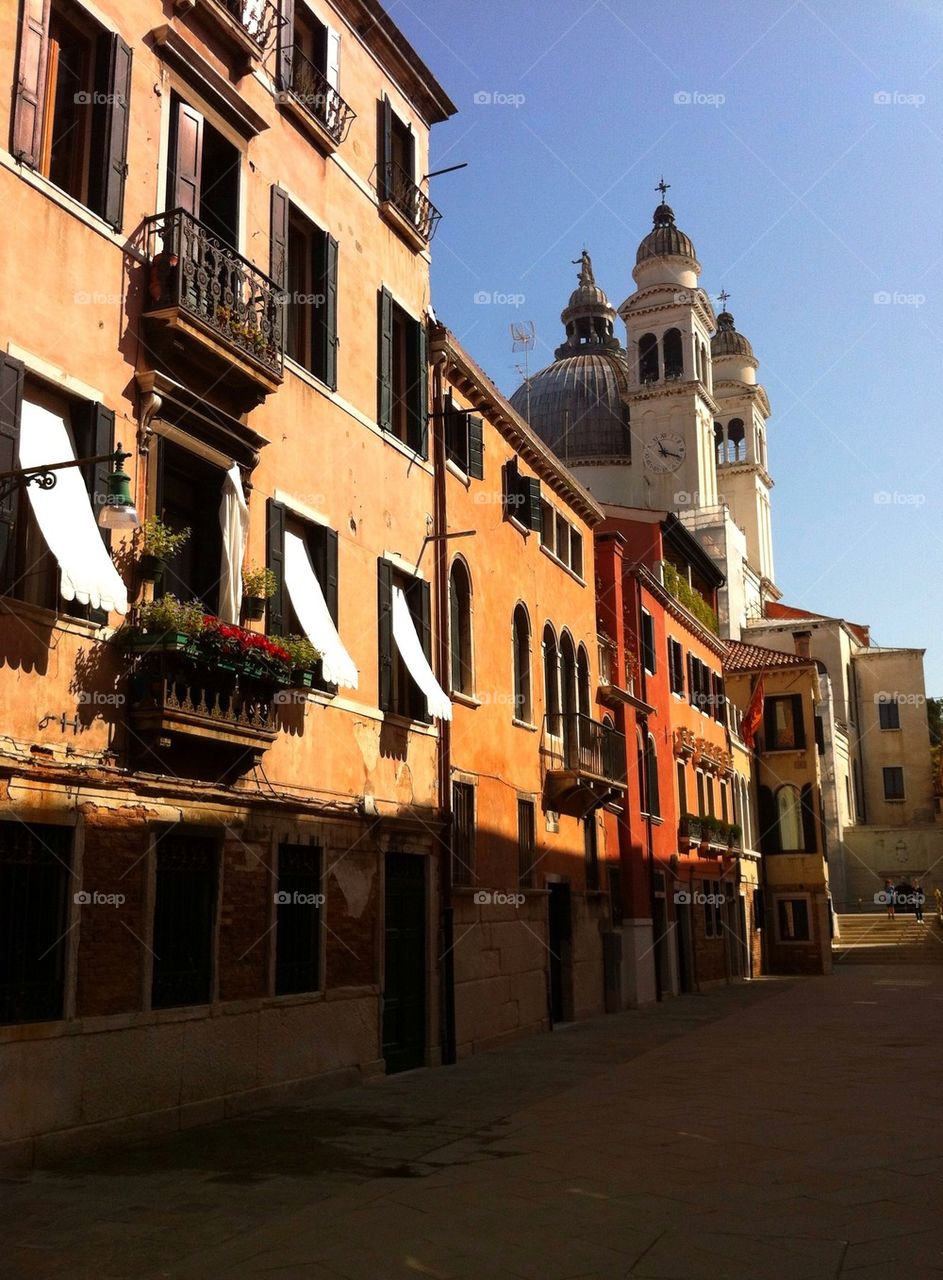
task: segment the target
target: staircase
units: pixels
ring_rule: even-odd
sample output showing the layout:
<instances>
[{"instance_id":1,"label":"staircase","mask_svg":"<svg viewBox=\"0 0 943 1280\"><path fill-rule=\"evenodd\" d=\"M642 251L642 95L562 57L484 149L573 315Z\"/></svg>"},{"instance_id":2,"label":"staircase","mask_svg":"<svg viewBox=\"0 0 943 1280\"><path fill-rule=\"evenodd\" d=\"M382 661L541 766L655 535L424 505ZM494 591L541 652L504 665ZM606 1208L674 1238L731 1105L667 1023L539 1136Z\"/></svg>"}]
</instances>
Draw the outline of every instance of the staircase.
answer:
<instances>
[{"instance_id":1,"label":"staircase","mask_svg":"<svg viewBox=\"0 0 943 1280\"><path fill-rule=\"evenodd\" d=\"M833 960L838 963L879 964L943 964L943 931L934 912L925 913L925 924L918 924L911 913L898 913L894 919L888 919L885 913L842 914L837 917L840 935L832 941Z\"/></svg>"}]
</instances>

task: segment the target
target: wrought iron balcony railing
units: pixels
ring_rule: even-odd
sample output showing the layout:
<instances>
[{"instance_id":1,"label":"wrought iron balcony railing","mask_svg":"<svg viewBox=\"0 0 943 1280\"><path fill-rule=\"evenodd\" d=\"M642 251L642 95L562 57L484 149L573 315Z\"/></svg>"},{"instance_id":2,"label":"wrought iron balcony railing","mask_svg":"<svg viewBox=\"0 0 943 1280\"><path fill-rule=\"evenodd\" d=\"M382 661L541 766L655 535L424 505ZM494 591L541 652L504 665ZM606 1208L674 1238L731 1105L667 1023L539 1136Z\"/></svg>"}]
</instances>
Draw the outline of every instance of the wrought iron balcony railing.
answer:
<instances>
[{"instance_id":1,"label":"wrought iron balcony railing","mask_svg":"<svg viewBox=\"0 0 943 1280\"><path fill-rule=\"evenodd\" d=\"M151 265L146 311L152 313L179 308L226 346L250 358L280 378L282 373L284 333L282 295L275 282L184 209L180 208L145 220L146 252Z\"/></svg>"},{"instance_id":2,"label":"wrought iron balcony railing","mask_svg":"<svg viewBox=\"0 0 943 1280\"><path fill-rule=\"evenodd\" d=\"M625 786L627 779L626 748L625 736L611 726L580 713L567 713L545 718L549 770L560 770Z\"/></svg>"},{"instance_id":3,"label":"wrought iron balcony railing","mask_svg":"<svg viewBox=\"0 0 943 1280\"><path fill-rule=\"evenodd\" d=\"M292 52L292 74L290 88L280 91L280 99L289 98L300 105L326 131L336 144L340 145L345 139L356 114L335 88L328 81L326 77L296 46Z\"/></svg>"},{"instance_id":4,"label":"wrought iron balcony railing","mask_svg":"<svg viewBox=\"0 0 943 1280\"><path fill-rule=\"evenodd\" d=\"M281 21L277 5L270 0L210 0L210 4L226 12L242 29L249 38L263 51L267 49Z\"/></svg>"},{"instance_id":5,"label":"wrought iron balcony railing","mask_svg":"<svg viewBox=\"0 0 943 1280\"><path fill-rule=\"evenodd\" d=\"M378 165L378 195L381 202L390 204L410 225L424 242L430 242L442 215L408 173L393 161Z\"/></svg>"}]
</instances>

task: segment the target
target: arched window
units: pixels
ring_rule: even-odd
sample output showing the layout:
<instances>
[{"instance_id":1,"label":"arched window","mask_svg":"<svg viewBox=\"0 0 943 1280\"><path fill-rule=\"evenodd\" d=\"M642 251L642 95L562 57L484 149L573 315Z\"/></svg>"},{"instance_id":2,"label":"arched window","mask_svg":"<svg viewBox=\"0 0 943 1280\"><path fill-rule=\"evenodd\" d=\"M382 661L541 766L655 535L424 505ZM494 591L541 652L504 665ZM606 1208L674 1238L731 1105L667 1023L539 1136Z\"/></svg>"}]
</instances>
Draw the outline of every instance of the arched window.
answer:
<instances>
[{"instance_id":1,"label":"arched window","mask_svg":"<svg viewBox=\"0 0 943 1280\"><path fill-rule=\"evenodd\" d=\"M682 339L681 333L676 327L666 331L663 337L663 361L665 378L681 378L684 370Z\"/></svg>"},{"instance_id":2,"label":"arched window","mask_svg":"<svg viewBox=\"0 0 943 1280\"><path fill-rule=\"evenodd\" d=\"M776 794L776 812L779 835L779 849L786 851L796 851L804 849L804 841L801 796L799 789L791 784L785 784L779 788Z\"/></svg>"},{"instance_id":3,"label":"arched window","mask_svg":"<svg viewBox=\"0 0 943 1280\"><path fill-rule=\"evenodd\" d=\"M560 678L564 749L567 760L574 759L578 748L578 723L576 715L578 708L576 653L572 638L566 630L560 637Z\"/></svg>"},{"instance_id":4,"label":"arched window","mask_svg":"<svg viewBox=\"0 0 943 1280\"><path fill-rule=\"evenodd\" d=\"M766 456L766 449L764 435L762 430L758 428L756 434L758 455L756 460L761 466L766 467L767 463Z\"/></svg>"},{"instance_id":5,"label":"arched window","mask_svg":"<svg viewBox=\"0 0 943 1280\"><path fill-rule=\"evenodd\" d=\"M544 627L542 641L543 654L545 713L547 717L547 728L549 733L555 736L560 736L562 729L560 718L560 683L559 656L555 632L548 622Z\"/></svg>"},{"instance_id":6,"label":"arched window","mask_svg":"<svg viewBox=\"0 0 943 1280\"><path fill-rule=\"evenodd\" d=\"M706 345L702 342L699 347L701 358L701 370L700 377L702 382L707 386L708 364L708 355Z\"/></svg>"},{"instance_id":7,"label":"arched window","mask_svg":"<svg viewBox=\"0 0 943 1280\"><path fill-rule=\"evenodd\" d=\"M639 338L639 382L644 383L657 381L659 377L659 368L658 345L657 339L654 334L648 333Z\"/></svg>"},{"instance_id":8,"label":"arched window","mask_svg":"<svg viewBox=\"0 0 943 1280\"><path fill-rule=\"evenodd\" d=\"M648 805L648 813L654 816L660 816L660 807L659 786L656 749L654 737L649 733L647 741L645 756L645 771L647 787Z\"/></svg>"},{"instance_id":9,"label":"arched window","mask_svg":"<svg viewBox=\"0 0 943 1280\"><path fill-rule=\"evenodd\" d=\"M450 671L451 687L453 691L471 695L474 687L472 648L472 597L470 576L466 564L460 559L456 559L451 567L449 588L450 620Z\"/></svg>"},{"instance_id":10,"label":"arched window","mask_svg":"<svg viewBox=\"0 0 943 1280\"><path fill-rule=\"evenodd\" d=\"M581 715L589 716L591 712L590 701L590 672L588 655L585 645L580 644L578 652L577 665L577 700L578 710Z\"/></svg>"},{"instance_id":11,"label":"arched window","mask_svg":"<svg viewBox=\"0 0 943 1280\"><path fill-rule=\"evenodd\" d=\"M637 772L641 813L648 813L648 799L646 771L646 757L641 732L637 730Z\"/></svg>"},{"instance_id":12,"label":"arched window","mask_svg":"<svg viewBox=\"0 0 943 1280\"><path fill-rule=\"evenodd\" d=\"M531 635L529 618L525 606L520 602L515 609L513 617L514 706L514 715L516 719L527 724L532 723L531 661Z\"/></svg>"},{"instance_id":13,"label":"arched window","mask_svg":"<svg viewBox=\"0 0 943 1280\"><path fill-rule=\"evenodd\" d=\"M726 461L726 446L724 436L724 429L720 422L714 421L714 437L716 461L718 465L723 465Z\"/></svg>"},{"instance_id":14,"label":"arched window","mask_svg":"<svg viewBox=\"0 0 943 1280\"><path fill-rule=\"evenodd\" d=\"M727 460L731 462L746 460L746 444L744 424L740 418L733 418L727 425Z\"/></svg>"}]
</instances>

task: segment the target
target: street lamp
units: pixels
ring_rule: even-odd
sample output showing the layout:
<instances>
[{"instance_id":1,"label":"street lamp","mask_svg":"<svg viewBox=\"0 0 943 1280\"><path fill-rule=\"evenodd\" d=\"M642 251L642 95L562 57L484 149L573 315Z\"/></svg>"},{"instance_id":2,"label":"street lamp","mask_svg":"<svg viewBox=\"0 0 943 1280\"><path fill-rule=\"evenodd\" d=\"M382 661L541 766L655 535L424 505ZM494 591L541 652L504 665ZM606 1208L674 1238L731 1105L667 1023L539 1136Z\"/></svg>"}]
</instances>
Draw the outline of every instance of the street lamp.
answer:
<instances>
[{"instance_id":1,"label":"street lamp","mask_svg":"<svg viewBox=\"0 0 943 1280\"><path fill-rule=\"evenodd\" d=\"M140 521L130 493L130 479L122 466L131 453L122 451L120 441L115 451L111 453L0 473L0 502L15 490L35 483L40 489L49 490L57 485L57 471L75 467L95 465L106 462L114 463L108 478L108 491L101 504L98 520L99 528L116 530L137 528Z\"/></svg>"}]
</instances>

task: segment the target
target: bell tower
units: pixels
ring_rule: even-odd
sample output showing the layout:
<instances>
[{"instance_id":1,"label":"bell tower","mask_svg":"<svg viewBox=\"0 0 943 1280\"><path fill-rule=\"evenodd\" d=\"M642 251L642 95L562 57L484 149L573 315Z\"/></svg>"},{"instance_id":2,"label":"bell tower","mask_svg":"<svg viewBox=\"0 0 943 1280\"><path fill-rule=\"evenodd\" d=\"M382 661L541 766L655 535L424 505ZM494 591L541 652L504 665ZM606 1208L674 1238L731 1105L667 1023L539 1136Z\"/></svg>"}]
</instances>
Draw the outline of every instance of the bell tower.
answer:
<instances>
[{"instance_id":1,"label":"bell tower","mask_svg":"<svg viewBox=\"0 0 943 1280\"><path fill-rule=\"evenodd\" d=\"M719 502L713 431L716 406L713 396L710 338L716 323L708 296L698 285L701 269L691 239L677 227L673 210L664 200L670 185L662 181L656 186L663 200L654 211L653 228L639 245L633 275L637 288L618 309L627 331L628 396L632 437L633 499L639 506L676 511L717 506Z\"/></svg>"}]
</instances>

